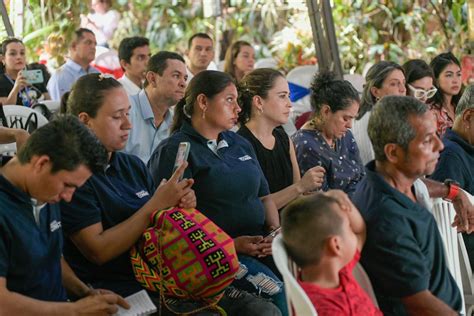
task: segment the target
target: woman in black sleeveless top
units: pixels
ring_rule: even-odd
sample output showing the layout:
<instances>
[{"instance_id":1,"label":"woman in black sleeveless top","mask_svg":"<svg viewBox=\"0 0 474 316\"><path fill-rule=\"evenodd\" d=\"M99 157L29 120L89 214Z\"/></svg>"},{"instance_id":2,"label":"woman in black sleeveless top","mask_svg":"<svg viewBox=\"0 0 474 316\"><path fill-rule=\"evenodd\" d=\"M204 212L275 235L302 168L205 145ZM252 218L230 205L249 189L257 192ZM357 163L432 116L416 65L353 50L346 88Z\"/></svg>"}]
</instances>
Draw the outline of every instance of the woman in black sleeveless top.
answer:
<instances>
[{"instance_id":1,"label":"woman in black sleeveless top","mask_svg":"<svg viewBox=\"0 0 474 316\"><path fill-rule=\"evenodd\" d=\"M242 125L238 132L252 144L261 167L269 184L271 195L278 209L280 209L301 194L317 190L322 184L324 169L318 166L308 170L301 178L292 142L281 126L287 122L291 109L291 103L289 99L289 90L287 81L281 73L273 69L261 68L253 71L245 76L239 84L239 103L242 109L239 119Z\"/></svg>"}]
</instances>

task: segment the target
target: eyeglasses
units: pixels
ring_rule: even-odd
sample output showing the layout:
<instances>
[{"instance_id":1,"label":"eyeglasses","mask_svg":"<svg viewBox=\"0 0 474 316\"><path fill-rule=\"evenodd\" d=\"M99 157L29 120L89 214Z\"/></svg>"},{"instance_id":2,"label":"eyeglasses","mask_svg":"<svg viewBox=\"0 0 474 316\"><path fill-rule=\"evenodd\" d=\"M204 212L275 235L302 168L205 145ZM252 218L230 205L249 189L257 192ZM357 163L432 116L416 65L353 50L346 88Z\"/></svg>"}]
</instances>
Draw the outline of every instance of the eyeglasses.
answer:
<instances>
[{"instance_id":1,"label":"eyeglasses","mask_svg":"<svg viewBox=\"0 0 474 316\"><path fill-rule=\"evenodd\" d=\"M437 90L436 86L429 90L420 89L416 88L409 84L408 83L408 88L412 91L413 95L416 99L422 99L426 98L427 99L431 98L436 94Z\"/></svg>"}]
</instances>

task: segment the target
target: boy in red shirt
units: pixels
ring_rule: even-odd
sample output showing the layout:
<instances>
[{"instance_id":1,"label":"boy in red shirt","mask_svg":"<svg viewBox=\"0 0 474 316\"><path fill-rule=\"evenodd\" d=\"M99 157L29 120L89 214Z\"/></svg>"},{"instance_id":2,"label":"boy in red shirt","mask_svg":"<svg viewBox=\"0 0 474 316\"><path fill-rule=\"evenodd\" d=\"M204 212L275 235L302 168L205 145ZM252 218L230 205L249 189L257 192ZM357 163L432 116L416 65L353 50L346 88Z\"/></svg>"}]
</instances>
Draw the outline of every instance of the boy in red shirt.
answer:
<instances>
[{"instance_id":1,"label":"boy in red shirt","mask_svg":"<svg viewBox=\"0 0 474 316\"><path fill-rule=\"evenodd\" d=\"M352 270L359 260L362 247L365 241L365 224L360 214L344 192L335 190L324 193L319 193L298 199L289 204L282 213L282 235L284 244L289 255L301 269L299 282L315 307L319 316L356 315L382 315L381 311L376 308L369 297L362 289L352 275Z\"/></svg>"}]
</instances>

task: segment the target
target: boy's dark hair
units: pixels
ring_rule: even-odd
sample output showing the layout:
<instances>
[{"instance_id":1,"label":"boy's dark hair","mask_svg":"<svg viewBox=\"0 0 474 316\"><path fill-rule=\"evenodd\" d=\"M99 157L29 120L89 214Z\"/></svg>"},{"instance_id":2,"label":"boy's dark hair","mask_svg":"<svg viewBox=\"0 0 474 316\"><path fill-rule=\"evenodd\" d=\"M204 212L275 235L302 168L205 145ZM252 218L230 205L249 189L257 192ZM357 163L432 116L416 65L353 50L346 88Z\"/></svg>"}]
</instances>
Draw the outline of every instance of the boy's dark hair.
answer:
<instances>
[{"instance_id":1,"label":"boy's dark hair","mask_svg":"<svg viewBox=\"0 0 474 316\"><path fill-rule=\"evenodd\" d=\"M118 52L119 60L123 60L128 63L130 63L131 58L133 54L133 50L136 48L145 46L149 46L149 39L144 37L136 36L132 37L129 37L125 38L121 41L119 45Z\"/></svg>"},{"instance_id":2,"label":"boy's dark hair","mask_svg":"<svg viewBox=\"0 0 474 316\"><path fill-rule=\"evenodd\" d=\"M150 71L159 74L161 77L168 66L167 61L168 59L172 59L181 61L181 62L185 63L185 62L184 58L180 55L174 52L165 51L161 51L151 56L151 57L149 61L148 60L147 72ZM145 78L145 80L144 87L148 86L148 82Z\"/></svg>"},{"instance_id":3,"label":"boy's dark hair","mask_svg":"<svg viewBox=\"0 0 474 316\"><path fill-rule=\"evenodd\" d=\"M205 33L196 33L189 38L188 43L188 49L191 49L193 39L196 38L200 38L212 40L210 41L213 42L212 38L207 34Z\"/></svg>"},{"instance_id":4,"label":"boy's dark hair","mask_svg":"<svg viewBox=\"0 0 474 316\"><path fill-rule=\"evenodd\" d=\"M104 170L108 159L107 152L105 148L96 137L78 118L68 115L64 115L52 121L33 132L25 144L20 150L17 155L19 161L22 165L30 162L33 156L47 155L50 159L52 164L51 172L55 173L62 170L71 171L75 170L81 165L85 165L92 172L99 172Z\"/></svg>"},{"instance_id":5,"label":"boy's dark hair","mask_svg":"<svg viewBox=\"0 0 474 316\"><path fill-rule=\"evenodd\" d=\"M299 267L304 267L310 265L315 265L319 264L326 241L328 237L340 234L343 222L341 218L334 209L334 204L338 204L334 198L318 193L313 195L299 198L287 205L282 212L281 216L282 236L284 245L289 256Z\"/></svg>"}]
</instances>

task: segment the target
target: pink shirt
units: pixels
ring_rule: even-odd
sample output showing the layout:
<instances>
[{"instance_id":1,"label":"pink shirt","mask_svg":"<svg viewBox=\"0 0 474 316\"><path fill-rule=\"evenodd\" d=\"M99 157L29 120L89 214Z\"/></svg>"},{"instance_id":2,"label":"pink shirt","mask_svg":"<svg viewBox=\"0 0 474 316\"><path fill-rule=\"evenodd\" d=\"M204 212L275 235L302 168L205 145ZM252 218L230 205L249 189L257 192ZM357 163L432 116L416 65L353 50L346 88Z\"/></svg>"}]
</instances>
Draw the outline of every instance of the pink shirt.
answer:
<instances>
[{"instance_id":1,"label":"pink shirt","mask_svg":"<svg viewBox=\"0 0 474 316\"><path fill-rule=\"evenodd\" d=\"M383 315L381 311L375 307L372 301L367 294L359 285L352 275L352 271L354 267L360 259L360 252L357 251L352 261L339 271L340 283L339 287L334 289L322 288L315 284L308 282L298 281L300 285L306 293L316 309L318 316L345 316L349 315L356 316L360 316Z\"/></svg>"}]
</instances>

